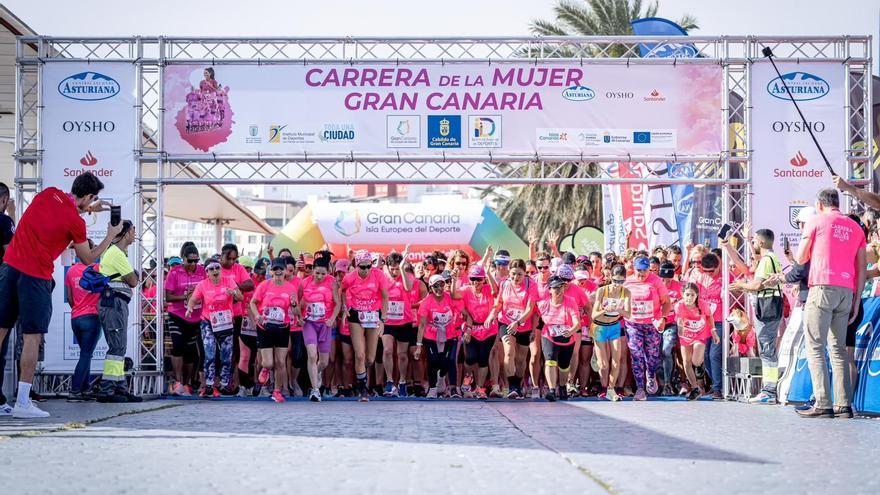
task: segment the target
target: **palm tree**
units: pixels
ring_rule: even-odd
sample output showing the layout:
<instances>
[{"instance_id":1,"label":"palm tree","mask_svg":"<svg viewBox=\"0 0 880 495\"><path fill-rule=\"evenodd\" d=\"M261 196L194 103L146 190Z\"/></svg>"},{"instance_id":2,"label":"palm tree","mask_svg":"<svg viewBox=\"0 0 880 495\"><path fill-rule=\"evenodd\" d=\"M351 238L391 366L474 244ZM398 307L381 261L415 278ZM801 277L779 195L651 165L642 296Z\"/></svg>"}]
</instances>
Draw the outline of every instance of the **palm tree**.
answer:
<instances>
[{"instance_id":1,"label":"palm tree","mask_svg":"<svg viewBox=\"0 0 880 495\"><path fill-rule=\"evenodd\" d=\"M581 185L550 185L546 186L519 186L508 188L510 194L501 194L494 188L486 188L483 192L483 197L491 197L498 206L498 214L521 238L525 238L528 228L536 227L540 238L549 239L574 232L580 226L587 225L602 226L601 187ZM529 27L533 34L553 36L609 36L632 35L631 21L656 16L659 3L648 4L644 10L642 0L560 0L554 8L555 20L533 20ZM686 14L676 22L686 31L698 28L696 18ZM578 174L577 167L565 164L561 172L572 178ZM590 162L586 171L588 176L596 176L597 164ZM621 45L611 47L608 54L613 55L618 51L622 54L627 47ZM573 56L561 49L555 56Z\"/></svg>"}]
</instances>

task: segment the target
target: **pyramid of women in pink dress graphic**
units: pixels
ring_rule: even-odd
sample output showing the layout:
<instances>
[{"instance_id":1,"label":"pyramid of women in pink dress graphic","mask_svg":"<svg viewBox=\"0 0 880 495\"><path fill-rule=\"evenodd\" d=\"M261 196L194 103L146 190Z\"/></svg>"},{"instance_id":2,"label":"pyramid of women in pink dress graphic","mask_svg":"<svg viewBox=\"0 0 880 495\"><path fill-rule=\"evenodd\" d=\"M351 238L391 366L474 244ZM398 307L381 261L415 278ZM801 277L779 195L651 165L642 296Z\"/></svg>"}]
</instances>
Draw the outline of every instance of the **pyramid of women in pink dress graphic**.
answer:
<instances>
[{"instance_id":1,"label":"pyramid of women in pink dress graphic","mask_svg":"<svg viewBox=\"0 0 880 495\"><path fill-rule=\"evenodd\" d=\"M175 125L182 139L196 149L207 152L214 146L227 141L232 132L233 113L229 103L229 87L222 87L214 77L214 68L205 68L204 73L204 80L200 81L198 88L191 87L185 98L186 104L176 115Z\"/></svg>"}]
</instances>

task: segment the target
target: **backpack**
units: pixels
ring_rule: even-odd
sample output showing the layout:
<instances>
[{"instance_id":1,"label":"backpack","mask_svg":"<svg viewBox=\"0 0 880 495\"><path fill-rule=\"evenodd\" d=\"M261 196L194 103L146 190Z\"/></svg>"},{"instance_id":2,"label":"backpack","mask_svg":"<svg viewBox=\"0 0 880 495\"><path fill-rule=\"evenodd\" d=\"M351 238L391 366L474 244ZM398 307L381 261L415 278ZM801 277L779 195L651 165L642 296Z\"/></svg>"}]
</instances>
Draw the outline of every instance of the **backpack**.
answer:
<instances>
[{"instance_id":1,"label":"backpack","mask_svg":"<svg viewBox=\"0 0 880 495\"><path fill-rule=\"evenodd\" d=\"M113 274L109 276L105 276L95 269L95 265L89 265L82 274L79 284L82 289L90 293L101 293L109 286L110 280L119 274Z\"/></svg>"}]
</instances>

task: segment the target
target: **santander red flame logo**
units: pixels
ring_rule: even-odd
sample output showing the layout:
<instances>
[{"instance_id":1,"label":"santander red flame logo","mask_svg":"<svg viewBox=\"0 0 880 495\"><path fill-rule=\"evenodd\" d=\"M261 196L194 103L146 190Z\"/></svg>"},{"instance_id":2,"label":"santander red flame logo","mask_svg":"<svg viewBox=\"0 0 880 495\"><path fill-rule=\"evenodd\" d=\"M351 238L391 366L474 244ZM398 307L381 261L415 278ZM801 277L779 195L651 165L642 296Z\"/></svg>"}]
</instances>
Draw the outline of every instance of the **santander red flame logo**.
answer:
<instances>
[{"instance_id":1,"label":"santander red flame logo","mask_svg":"<svg viewBox=\"0 0 880 495\"><path fill-rule=\"evenodd\" d=\"M650 93L652 97L656 97L659 96L660 93L655 89Z\"/></svg>"},{"instance_id":2,"label":"santander red flame logo","mask_svg":"<svg viewBox=\"0 0 880 495\"><path fill-rule=\"evenodd\" d=\"M790 161L791 165L797 167L802 167L808 164L808 160L803 154L803 153L799 151Z\"/></svg>"},{"instance_id":3,"label":"santander red flame logo","mask_svg":"<svg viewBox=\"0 0 880 495\"><path fill-rule=\"evenodd\" d=\"M86 166L93 166L98 163L98 159L92 154L90 150L88 150L86 155L81 158L80 161L81 165Z\"/></svg>"}]
</instances>

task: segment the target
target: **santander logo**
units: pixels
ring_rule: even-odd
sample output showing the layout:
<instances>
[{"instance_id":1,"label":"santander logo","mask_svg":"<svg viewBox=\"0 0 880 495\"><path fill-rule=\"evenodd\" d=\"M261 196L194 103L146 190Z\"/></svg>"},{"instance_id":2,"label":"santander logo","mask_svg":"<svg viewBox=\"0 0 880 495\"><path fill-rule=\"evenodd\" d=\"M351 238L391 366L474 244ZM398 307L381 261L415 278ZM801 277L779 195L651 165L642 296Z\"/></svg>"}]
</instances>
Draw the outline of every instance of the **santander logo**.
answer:
<instances>
[{"instance_id":1,"label":"santander logo","mask_svg":"<svg viewBox=\"0 0 880 495\"><path fill-rule=\"evenodd\" d=\"M92 154L90 150L80 159L80 164L90 167L96 165L98 162L97 158Z\"/></svg>"},{"instance_id":2,"label":"santander logo","mask_svg":"<svg viewBox=\"0 0 880 495\"><path fill-rule=\"evenodd\" d=\"M809 163L807 159L800 150L790 161L791 165L797 167L803 167Z\"/></svg>"},{"instance_id":3,"label":"santander logo","mask_svg":"<svg viewBox=\"0 0 880 495\"><path fill-rule=\"evenodd\" d=\"M82 167L72 168L65 167L62 174L66 177L75 177L81 175L87 171L99 177L111 177L113 174L113 168L90 168L96 166L100 160L89 150L87 150L86 154L79 159L79 163Z\"/></svg>"}]
</instances>

